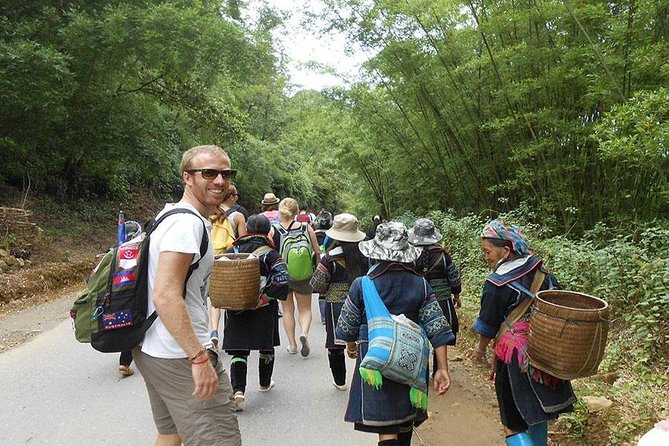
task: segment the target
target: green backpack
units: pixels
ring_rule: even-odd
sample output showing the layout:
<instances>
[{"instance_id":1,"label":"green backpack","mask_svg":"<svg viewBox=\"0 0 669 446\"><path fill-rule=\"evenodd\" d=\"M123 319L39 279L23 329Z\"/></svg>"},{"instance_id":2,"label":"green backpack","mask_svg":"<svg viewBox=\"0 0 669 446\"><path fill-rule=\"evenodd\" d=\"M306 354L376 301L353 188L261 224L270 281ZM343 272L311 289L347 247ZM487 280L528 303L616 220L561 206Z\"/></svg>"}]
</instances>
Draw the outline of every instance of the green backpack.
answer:
<instances>
[{"instance_id":1,"label":"green backpack","mask_svg":"<svg viewBox=\"0 0 669 446\"><path fill-rule=\"evenodd\" d=\"M307 226L304 222L299 228L286 230L278 224L277 226L280 236L280 252L285 262L289 278L294 281L301 281L309 279L312 275L314 271L314 251L307 230Z\"/></svg>"},{"instance_id":2,"label":"green backpack","mask_svg":"<svg viewBox=\"0 0 669 446\"><path fill-rule=\"evenodd\" d=\"M145 232L107 252L91 274L84 292L74 303L70 311L76 340L83 343L90 343L94 349L103 352L120 352L129 350L140 344L145 334L157 317L155 310L151 315L147 315L148 295L148 257L150 237L155 228L168 216L180 213L198 214L186 208L176 208L166 212L157 219L150 222ZM203 221L204 230L200 250L200 259L207 253L209 240ZM192 273L199 266L199 260L190 266L184 285L184 299L186 284Z\"/></svg>"}]
</instances>

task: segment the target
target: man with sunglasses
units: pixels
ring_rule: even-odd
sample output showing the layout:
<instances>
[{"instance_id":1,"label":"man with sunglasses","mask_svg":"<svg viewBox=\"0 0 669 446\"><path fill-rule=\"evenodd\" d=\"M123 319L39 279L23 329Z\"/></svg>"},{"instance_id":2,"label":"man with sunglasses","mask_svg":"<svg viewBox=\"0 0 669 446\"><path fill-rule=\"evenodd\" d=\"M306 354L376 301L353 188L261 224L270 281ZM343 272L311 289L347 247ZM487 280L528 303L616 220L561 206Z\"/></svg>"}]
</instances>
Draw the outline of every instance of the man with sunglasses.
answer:
<instances>
[{"instance_id":1,"label":"man with sunglasses","mask_svg":"<svg viewBox=\"0 0 669 446\"><path fill-rule=\"evenodd\" d=\"M137 367L144 377L158 434L155 446L171 446L201 444L238 446L242 444L240 432L231 397L232 393L229 376L220 363L209 338L206 290L213 262L213 250L208 233L212 227L207 218L222 203L236 172L230 168L230 159L224 150L217 146L196 146L182 154L181 173L184 184L184 194L178 203L166 205L157 217L173 208L183 208L192 212L169 215L155 230L150 238L148 276L149 301L147 315L155 309L159 316L147 332L142 345L133 351ZM206 254L200 259L201 243L208 241Z\"/></svg>"}]
</instances>

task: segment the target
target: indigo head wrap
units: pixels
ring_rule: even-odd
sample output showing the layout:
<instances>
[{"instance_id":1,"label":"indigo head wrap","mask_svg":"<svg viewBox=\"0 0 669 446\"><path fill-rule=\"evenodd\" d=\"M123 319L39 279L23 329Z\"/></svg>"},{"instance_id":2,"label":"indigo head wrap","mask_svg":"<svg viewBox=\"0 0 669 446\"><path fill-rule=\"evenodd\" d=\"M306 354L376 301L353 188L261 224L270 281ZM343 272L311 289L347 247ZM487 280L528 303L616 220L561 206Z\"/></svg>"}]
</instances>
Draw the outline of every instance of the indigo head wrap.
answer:
<instances>
[{"instance_id":1,"label":"indigo head wrap","mask_svg":"<svg viewBox=\"0 0 669 446\"><path fill-rule=\"evenodd\" d=\"M481 238L499 239L509 241L515 254L519 256L530 255L529 243L525 237L517 226L508 226L498 220L491 220L484 228L481 234Z\"/></svg>"}]
</instances>

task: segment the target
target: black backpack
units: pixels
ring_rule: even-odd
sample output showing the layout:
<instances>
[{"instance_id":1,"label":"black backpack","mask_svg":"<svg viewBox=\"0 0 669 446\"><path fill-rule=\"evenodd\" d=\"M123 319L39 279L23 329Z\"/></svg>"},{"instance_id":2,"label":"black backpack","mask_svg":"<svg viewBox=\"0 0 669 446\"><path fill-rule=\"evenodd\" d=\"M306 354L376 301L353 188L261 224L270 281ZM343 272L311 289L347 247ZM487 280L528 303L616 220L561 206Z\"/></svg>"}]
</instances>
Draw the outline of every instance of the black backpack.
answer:
<instances>
[{"instance_id":1,"label":"black backpack","mask_svg":"<svg viewBox=\"0 0 669 446\"><path fill-rule=\"evenodd\" d=\"M103 352L123 352L136 347L143 339L145 334L157 317L156 311L147 317L148 291L148 256L151 234L162 221L169 216L180 213L189 213L200 217L191 210L184 208L176 208L166 212L157 219L152 219L146 226L146 232L110 250L103 258L91 274L85 291L75 302L70 312L76 339L83 343L90 343L94 349ZM205 255L209 244L209 238L205 228L200 248L200 259ZM184 284L184 299L186 292L186 285L193 272L199 265L199 259L189 267Z\"/></svg>"}]
</instances>

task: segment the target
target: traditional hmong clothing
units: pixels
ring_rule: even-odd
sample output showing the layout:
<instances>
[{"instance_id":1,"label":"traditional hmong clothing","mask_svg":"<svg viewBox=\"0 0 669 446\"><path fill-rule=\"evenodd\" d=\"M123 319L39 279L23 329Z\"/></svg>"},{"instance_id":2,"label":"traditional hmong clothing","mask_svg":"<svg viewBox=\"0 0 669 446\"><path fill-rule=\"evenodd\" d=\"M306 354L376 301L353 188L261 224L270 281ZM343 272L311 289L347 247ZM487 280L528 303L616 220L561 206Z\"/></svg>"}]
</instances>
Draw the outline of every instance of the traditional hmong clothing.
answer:
<instances>
[{"instance_id":1,"label":"traditional hmong clothing","mask_svg":"<svg viewBox=\"0 0 669 446\"><path fill-rule=\"evenodd\" d=\"M345 343L336 343L335 336L335 327L349 290L346 273L346 266L342 248L338 246L328 252L322 257L317 269L311 279L311 285L315 292L325 294L325 301L326 339L325 346L328 350L329 361L334 380L337 385L344 385L346 380L346 371L344 353Z\"/></svg>"},{"instance_id":2,"label":"traditional hmong clothing","mask_svg":"<svg viewBox=\"0 0 669 446\"><path fill-rule=\"evenodd\" d=\"M234 391L244 391L246 384L246 360L251 350L258 350L261 355L260 373L261 385L265 387L269 386L274 362L274 347L280 345L278 318L278 308L277 299L285 301L288 291L288 278L285 263L275 248L259 254L259 259L261 283L259 301L259 307L253 310L233 311L225 310L223 341L220 347L233 357L231 365L231 382ZM263 235L251 234L238 239L235 243L239 252L251 253L264 246L272 246L267 238Z\"/></svg>"},{"instance_id":3,"label":"traditional hmong clothing","mask_svg":"<svg viewBox=\"0 0 669 446\"><path fill-rule=\"evenodd\" d=\"M405 264L384 262L370 274L383 302L391 314L397 315L402 314L424 328L430 341L434 347L444 346L453 341L454 336L426 280ZM359 374L355 373L352 381L348 404L345 416L346 421L355 423L355 430L380 433L396 433L408 431L428 418L426 412L413 406L409 398L410 387L387 379L383 379L383 386L378 390L364 383ZM356 363L356 371L367 351L368 343L367 325L360 278L355 280L352 284L336 327L336 338L349 342L359 340L359 354Z\"/></svg>"},{"instance_id":4,"label":"traditional hmong clothing","mask_svg":"<svg viewBox=\"0 0 669 446\"><path fill-rule=\"evenodd\" d=\"M573 410L573 404L576 400L569 381L561 380L529 366L526 355L529 310L514 324L512 329L495 342L494 351L497 358L495 384L502 424L511 430L521 432L527 430L529 425L533 425L557 418L559 414ZM526 255L517 259L503 263L486 280L483 293L480 312L472 327L475 332L487 338L494 339L507 316L524 300L532 297L528 293L536 271L540 270L546 274L541 290L559 288L556 278L543 268L541 259L535 256Z\"/></svg>"},{"instance_id":5,"label":"traditional hmong clothing","mask_svg":"<svg viewBox=\"0 0 669 446\"><path fill-rule=\"evenodd\" d=\"M457 337L459 330L459 324L452 296L461 294L461 281L459 272L452 259L448 253L442 248L435 245L423 247L423 252L416 262L416 271L423 275L434 292L435 297L450 325L454 335ZM455 345L455 339L452 344Z\"/></svg>"}]
</instances>

